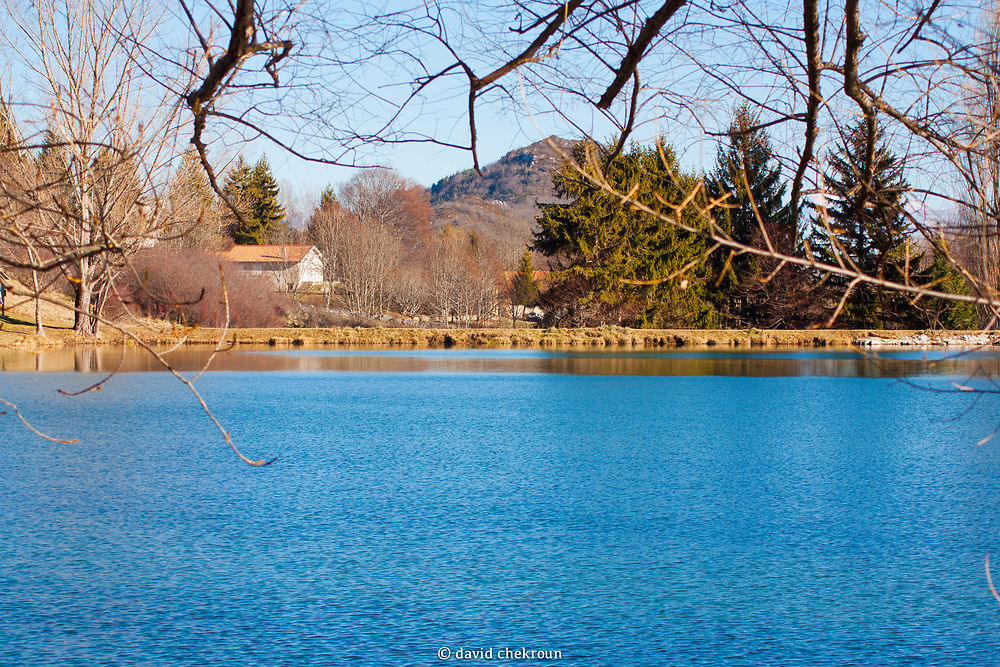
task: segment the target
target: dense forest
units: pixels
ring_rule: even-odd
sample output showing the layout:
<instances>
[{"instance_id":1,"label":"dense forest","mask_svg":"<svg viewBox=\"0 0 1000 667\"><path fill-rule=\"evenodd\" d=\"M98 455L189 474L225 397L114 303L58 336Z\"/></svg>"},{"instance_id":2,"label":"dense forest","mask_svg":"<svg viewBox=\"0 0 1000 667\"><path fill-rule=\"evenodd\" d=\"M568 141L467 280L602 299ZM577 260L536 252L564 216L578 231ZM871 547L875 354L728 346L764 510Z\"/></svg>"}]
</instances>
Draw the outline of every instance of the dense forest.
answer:
<instances>
[{"instance_id":1,"label":"dense forest","mask_svg":"<svg viewBox=\"0 0 1000 667\"><path fill-rule=\"evenodd\" d=\"M903 161L878 134L871 189L862 200L864 130L858 123L828 157L830 190L824 198L813 198L794 211L789 205L786 185L767 134L745 104L735 110L726 142L720 145L714 170L709 175L683 171L672 148L661 141L624 148L583 141L572 148L572 158L552 174L556 191L567 203L542 204L532 247L548 258L552 270L541 298L549 323L577 325L616 324L644 327L741 327L782 328L826 325L857 328L971 328L979 325L975 307L938 298L913 299L875 284L859 284L808 266L809 262L847 261L867 274L891 281L913 280L955 294L972 293L966 279L916 233L901 211L910 192ZM767 247L805 261L790 267L774 258L734 250L718 254L710 239L718 233L746 248ZM958 234L950 240L955 247L966 240ZM629 204L619 195L628 192Z\"/></svg>"}]
</instances>

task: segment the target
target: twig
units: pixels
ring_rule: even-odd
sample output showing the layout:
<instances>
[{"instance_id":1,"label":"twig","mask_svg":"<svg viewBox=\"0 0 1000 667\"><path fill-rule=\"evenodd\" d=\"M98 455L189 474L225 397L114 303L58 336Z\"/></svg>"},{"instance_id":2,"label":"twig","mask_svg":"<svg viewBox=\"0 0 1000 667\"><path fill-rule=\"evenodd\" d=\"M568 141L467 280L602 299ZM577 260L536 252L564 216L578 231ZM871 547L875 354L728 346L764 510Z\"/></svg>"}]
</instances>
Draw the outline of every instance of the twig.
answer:
<instances>
[{"instance_id":1,"label":"twig","mask_svg":"<svg viewBox=\"0 0 1000 667\"><path fill-rule=\"evenodd\" d=\"M75 392L69 392L60 388L56 389L58 393L68 396L78 396L91 391L97 391L101 389L106 382L119 373L125 361L127 348L126 347L127 338L123 335L122 348L122 354L116 369L102 379L88 387Z\"/></svg>"},{"instance_id":2,"label":"twig","mask_svg":"<svg viewBox=\"0 0 1000 667\"><path fill-rule=\"evenodd\" d=\"M989 552L986 552L985 557L985 569L987 580L989 587L990 591L999 604L1000 602L1000 595L995 588L992 580L991 571L989 560Z\"/></svg>"},{"instance_id":3,"label":"twig","mask_svg":"<svg viewBox=\"0 0 1000 667\"><path fill-rule=\"evenodd\" d=\"M17 416L25 426L29 430L44 439L61 444L73 444L78 442L78 439L72 439L68 440L56 438L45 434L31 425L23 415L15 404L0 397L0 403L4 404L14 411Z\"/></svg>"}]
</instances>

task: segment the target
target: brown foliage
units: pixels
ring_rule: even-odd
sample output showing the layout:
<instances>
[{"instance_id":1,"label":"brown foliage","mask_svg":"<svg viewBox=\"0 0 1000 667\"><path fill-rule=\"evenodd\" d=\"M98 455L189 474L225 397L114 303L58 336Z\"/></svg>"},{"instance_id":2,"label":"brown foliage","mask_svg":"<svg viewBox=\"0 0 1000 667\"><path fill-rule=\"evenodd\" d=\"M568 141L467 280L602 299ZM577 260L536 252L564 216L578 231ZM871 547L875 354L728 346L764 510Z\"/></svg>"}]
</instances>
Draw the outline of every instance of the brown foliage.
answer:
<instances>
[{"instance_id":1,"label":"brown foliage","mask_svg":"<svg viewBox=\"0 0 1000 667\"><path fill-rule=\"evenodd\" d=\"M392 229L404 242L408 248L423 245L432 235L430 224L433 214L428 194L419 184L389 169L379 168L359 172L340 188L339 202L366 226L377 225Z\"/></svg>"},{"instance_id":2,"label":"brown foliage","mask_svg":"<svg viewBox=\"0 0 1000 667\"><path fill-rule=\"evenodd\" d=\"M290 304L267 277L248 275L229 263L222 263L210 253L195 249L165 249L155 248L142 251L134 260L130 283L123 291L144 314L188 324L199 324L207 326L223 326L226 322L225 301L220 273L220 265L224 276L229 305L229 325L239 327L263 327L281 325Z\"/></svg>"}]
</instances>

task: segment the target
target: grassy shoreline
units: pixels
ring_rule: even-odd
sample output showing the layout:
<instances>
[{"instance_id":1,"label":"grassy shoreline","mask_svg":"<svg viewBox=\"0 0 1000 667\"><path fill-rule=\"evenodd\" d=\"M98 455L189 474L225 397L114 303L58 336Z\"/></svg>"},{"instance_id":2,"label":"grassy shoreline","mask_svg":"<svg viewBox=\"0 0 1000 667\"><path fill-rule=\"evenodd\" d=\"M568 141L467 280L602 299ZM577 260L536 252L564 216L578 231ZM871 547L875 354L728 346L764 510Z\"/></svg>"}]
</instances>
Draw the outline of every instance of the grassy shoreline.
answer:
<instances>
[{"instance_id":1,"label":"grassy shoreline","mask_svg":"<svg viewBox=\"0 0 1000 667\"><path fill-rule=\"evenodd\" d=\"M262 328L230 329L225 336L225 342L237 345L254 345L324 347L328 346L394 348L571 348L652 349L681 347L774 348L851 347L857 340L868 337L896 340L923 334L934 340L978 332L942 332L895 330L760 330L632 329L617 327L566 329L495 328L490 329L344 328ZM45 338L35 336L32 327L8 322L0 329L0 345L30 349L69 345L122 345L123 337L114 331L99 339L76 336L66 328L47 328ZM159 345L212 345L220 340L223 330L211 328L180 328L156 321L141 326L131 325L126 328L147 343Z\"/></svg>"}]
</instances>

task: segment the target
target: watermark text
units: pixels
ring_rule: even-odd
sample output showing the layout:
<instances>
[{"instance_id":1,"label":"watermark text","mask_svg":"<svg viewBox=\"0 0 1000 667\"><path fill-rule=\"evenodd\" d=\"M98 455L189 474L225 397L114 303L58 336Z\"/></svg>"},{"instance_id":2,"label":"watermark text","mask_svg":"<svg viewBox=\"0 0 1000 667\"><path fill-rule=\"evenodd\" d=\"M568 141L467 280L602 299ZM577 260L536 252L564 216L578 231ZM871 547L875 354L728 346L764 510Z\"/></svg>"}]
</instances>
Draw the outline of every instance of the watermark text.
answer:
<instances>
[{"instance_id":1,"label":"watermark text","mask_svg":"<svg viewBox=\"0 0 1000 667\"><path fill-rule=\"evenodd\" d=\"M510 661L515 660L538 660L551 661L563 659L562 650L538 649L519 647L515 648L509 647L490 647L470 648L458 647L454 648L443 646L437 650L438 659L444 661L475 661L498 660Z\"/></svg>"}]
</instances>

